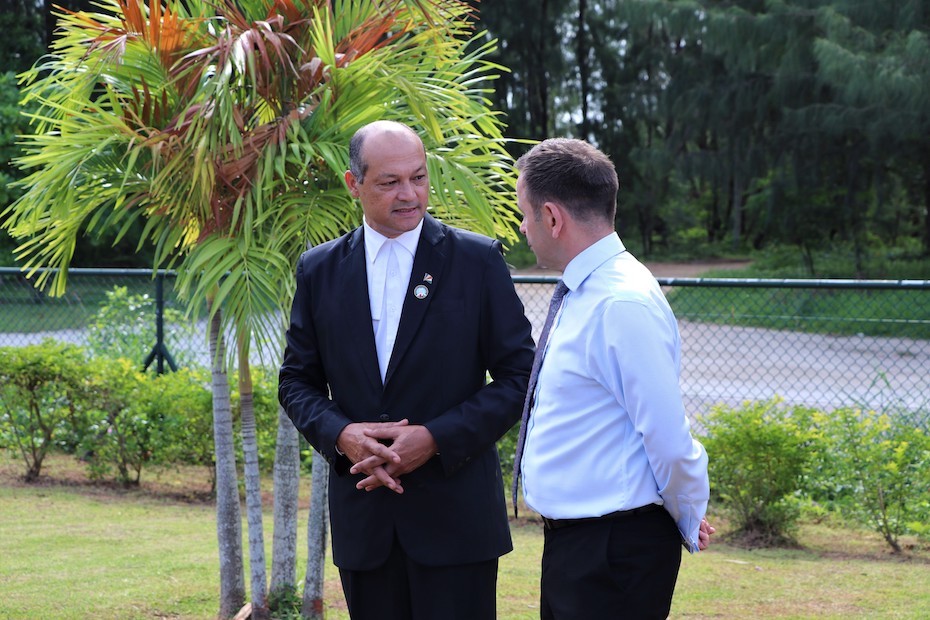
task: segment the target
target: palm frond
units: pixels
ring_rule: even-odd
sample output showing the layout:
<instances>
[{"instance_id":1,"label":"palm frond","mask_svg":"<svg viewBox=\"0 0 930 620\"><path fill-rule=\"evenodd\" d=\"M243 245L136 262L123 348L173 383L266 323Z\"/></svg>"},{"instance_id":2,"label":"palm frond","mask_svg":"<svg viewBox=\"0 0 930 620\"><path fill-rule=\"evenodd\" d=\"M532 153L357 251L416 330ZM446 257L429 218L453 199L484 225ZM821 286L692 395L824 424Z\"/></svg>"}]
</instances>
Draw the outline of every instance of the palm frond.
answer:
<instances>
[{"instance_id":1,"label":"palm frond","mask_svg":"<svg viewBox=\"0 0 930 620\"><path fill-rule=\"evenodd\" d=\"M305 247L340 235L360 222L361 211L345 190L342 175L348 164L348 142L358 127L381 118L400 120L420 130L429 154L433 212L444 220L507 239L515 233L514 175L505 146L501 116L489 108L484 85L500 68L485 60L493 47L474 44L471 8L458 0L221 0L208 3L178 0L100 0L96 12L59 12L60 33L48 58L23 75L24 97L37 105L18 165L28 172L24 195L4 212L4 226L21 240L19 251L31 271L47 265L63 267L51 290L63 293L71 257L81 231L125 230L144 220L142 238L156 245L155 267L175 266L191 312L206 306L207 300L247 351L253 340L274 351L291 295L293 261Z\"/></svg>"}]
</instances>

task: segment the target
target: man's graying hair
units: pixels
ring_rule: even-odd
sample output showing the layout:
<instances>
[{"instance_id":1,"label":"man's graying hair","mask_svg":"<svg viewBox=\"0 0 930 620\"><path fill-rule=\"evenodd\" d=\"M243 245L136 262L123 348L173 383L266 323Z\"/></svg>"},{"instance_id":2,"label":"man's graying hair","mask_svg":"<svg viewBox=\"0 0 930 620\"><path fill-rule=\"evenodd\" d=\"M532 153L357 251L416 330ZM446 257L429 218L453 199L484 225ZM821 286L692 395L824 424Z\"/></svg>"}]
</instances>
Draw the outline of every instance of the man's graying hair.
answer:
<instances>
[{"instance_id":1,"label":"man's graying hair","mask_svg":"<svg viewBox=\"0 0 930 620\"><path fill-rule=\"evenodd\" d=\"M577 139L553 138L542 142L520 157L516 163L528 199L538 221L542 205L546 202L560 203L575 219L585 222L602 219L613 224L616 212L616 203L619 184L615 167L607 156L589 143Z\"/></svg>"},{"instance_id":2,"label":"man's graying hair","mask_svg":"<svg viewBox=\"0 0 930 620\"><path fill-rule=\"evenodd\" d=\"M367 124L358 129L352 137L349 144L349 170L355 178L358 183L363 183L368 169L368 163L362 157L362 150L365 139L372 129L376 126L393 125L397 128L401 128L407 130L415 136L419 137L417 133L410 127L402 123L394 121L375 121L375 122Z\"/></svg>"}]
</instances>

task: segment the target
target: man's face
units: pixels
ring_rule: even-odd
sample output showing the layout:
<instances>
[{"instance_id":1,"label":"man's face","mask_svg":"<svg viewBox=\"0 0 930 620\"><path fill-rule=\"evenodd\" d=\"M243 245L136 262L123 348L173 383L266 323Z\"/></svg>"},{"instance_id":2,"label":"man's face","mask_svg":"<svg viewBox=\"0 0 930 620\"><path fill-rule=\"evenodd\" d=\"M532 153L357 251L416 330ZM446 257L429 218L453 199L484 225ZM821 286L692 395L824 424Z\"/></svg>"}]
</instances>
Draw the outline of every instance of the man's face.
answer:
<instances>
[{"instance_id":1,"label":"man's face","mask_svg":"<svg viewBox=\"0 0 930 620\"><path fill-rule=\"evenodd\" d=\"M517 205L523 216L519 229L526 239L528 245L535 255L540 266L546 266L546 254L547 240L551 237L545 227L540 217L538 220L527 196L522 177L517 180L516 190L517 194Z\"/></svg>"},{"instance_id":2,"label":"man's face","mask_svg":"<svg viewBox=\"0 0 930 620\"><path fill-rule=\"evenodd\" d=\"M350 171L346 173L346 183L350 193L360 201L367 222L376 231L389 238L394 238L405 232L415 229L425 215L428 203L429 185L425 156L422 144L417 137L409 132L400 130L387 130L374 133L366 138L362 147L362 159L369 165L363 182L359 182Z\"/></svg>"}]
</instances>

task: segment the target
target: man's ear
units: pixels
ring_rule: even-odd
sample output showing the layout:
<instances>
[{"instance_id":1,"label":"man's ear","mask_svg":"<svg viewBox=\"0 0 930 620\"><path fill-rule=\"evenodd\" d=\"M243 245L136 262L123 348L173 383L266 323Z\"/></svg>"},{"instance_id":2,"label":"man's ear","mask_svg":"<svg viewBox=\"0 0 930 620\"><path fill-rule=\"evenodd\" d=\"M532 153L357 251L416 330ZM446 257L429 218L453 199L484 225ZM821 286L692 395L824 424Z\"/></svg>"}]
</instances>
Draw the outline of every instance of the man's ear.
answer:
<instances>
[{"instance_id":1,"label":"man's ear","mask_svg":"<svg viewBox=\"0 0 930 620\"><path fill-rule=\"evenodd\" d=\"M567 216L565 210L560 204L553 202L545 202L542 211L542 216L547 227L550 231L552 238L558 238L564 231Z\"/></svg>"},{"instance_id":2,"label":"man's ear","mask_svg":"<svg viewBox=\"0 0 930 620\"><path fill-rule=\"evenodd\" d=\"M355 198L359 198L359 192L357 179L351 171L347 170L344 176L345 183L351 196Z\"/></svg>"}]
</instances>

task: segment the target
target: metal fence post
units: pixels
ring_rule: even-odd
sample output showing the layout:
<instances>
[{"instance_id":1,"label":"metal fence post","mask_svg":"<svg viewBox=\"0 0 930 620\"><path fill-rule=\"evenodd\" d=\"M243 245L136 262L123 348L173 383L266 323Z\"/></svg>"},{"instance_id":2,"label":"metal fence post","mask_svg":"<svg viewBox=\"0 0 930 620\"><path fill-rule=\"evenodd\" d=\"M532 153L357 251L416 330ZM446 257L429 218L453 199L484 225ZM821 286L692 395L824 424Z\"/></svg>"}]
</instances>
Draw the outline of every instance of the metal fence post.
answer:
<instances>
[{"instance_id":1,"label":"metal fence post","mask_svg":"<svg viewBox=\"0 0 930 620\"><path fill-rule=\"evenodd\" d=\"M153 360L156 361L156 370L157 374L164 374L164 362L167 361L172 371L177 371L177 365L167 348L165 344L164 337L164 271L158 270L155 280L156 302L156 342L151 351L143 362L143 370L147 371Z\"/></svg>"}]
</instances>

